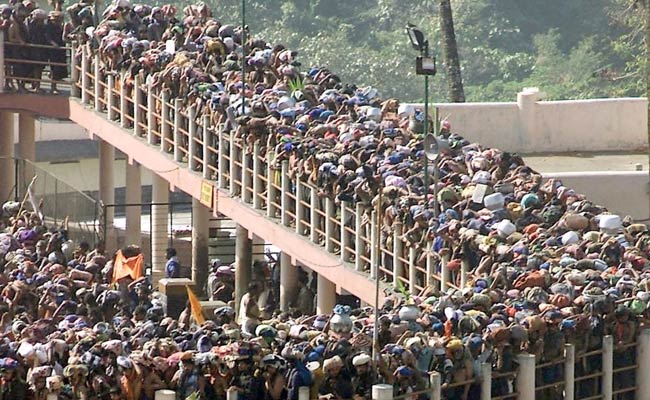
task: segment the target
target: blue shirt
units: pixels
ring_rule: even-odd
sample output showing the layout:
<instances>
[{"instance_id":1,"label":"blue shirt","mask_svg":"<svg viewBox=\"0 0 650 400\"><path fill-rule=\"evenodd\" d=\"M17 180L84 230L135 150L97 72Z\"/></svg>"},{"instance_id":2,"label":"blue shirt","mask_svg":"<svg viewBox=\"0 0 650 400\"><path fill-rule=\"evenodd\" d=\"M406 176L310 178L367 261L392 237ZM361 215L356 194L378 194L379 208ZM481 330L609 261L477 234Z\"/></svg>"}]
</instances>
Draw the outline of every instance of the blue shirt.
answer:
<instances>
[{"instance_id":1,"label":"blue shirt","mask_svg":"<svg viewBox=\"0 0 650 400\"><path fill-rule=\"evenodd\" d=\"M179 278L180 276L181 265L177 257L173 256L167 261L165 270L167 278Z\"/></svg>"}]
</instances>

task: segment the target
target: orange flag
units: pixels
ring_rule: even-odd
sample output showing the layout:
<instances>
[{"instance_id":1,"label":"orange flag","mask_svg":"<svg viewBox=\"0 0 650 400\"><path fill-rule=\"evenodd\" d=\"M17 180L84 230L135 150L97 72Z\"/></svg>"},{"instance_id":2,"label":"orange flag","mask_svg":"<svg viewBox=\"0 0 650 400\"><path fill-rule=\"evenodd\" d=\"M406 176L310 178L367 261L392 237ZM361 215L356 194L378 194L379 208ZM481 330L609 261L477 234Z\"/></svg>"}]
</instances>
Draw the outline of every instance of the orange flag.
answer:
<instances>
[{"instance_id":1,"label":"orange flag","mask_svg":"<svg viewBox=\"0 0 650 400\"><path fill-rule=\"evenodd\" d=\"M189 301L190 301L192 317L194 318L199 325L202 325L205 321L200 303L198 299L190 287L186 285L187 292Z\"/></svg>"},{"instance_id":2,"label":"orange flag","mask_svg":"<svg viewBox=\"0 0 650 400\"><path fill-rule=\"evenodd\" d=\"M143 256L142 254L126 259L120 250L118 250L113 269L113 276L112 283L115 283L121 279L127 277L131 277L134 281L144 276L143 260Z\"/></svg>"}]
</instances>

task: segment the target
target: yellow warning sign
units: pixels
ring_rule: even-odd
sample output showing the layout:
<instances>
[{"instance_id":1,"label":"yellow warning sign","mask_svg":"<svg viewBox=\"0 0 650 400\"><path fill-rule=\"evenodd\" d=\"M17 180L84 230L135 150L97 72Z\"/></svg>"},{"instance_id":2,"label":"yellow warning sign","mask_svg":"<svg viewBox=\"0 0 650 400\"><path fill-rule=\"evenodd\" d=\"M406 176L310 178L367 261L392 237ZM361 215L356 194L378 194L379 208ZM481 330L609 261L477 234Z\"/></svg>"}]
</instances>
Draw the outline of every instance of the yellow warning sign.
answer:
<instances>
[{"instance_id":1,"label":"yellow warning sign","mask_svg":"<svg viewBox=\"0 0 650 400\"><path fill-rule=\"evenodd\" d=\"M206 181L202 181L201 191L200 202L207 207L208 207L212 208L213 204L213 197L214 189L213 185Z\"/></svg>"}]
</instances>

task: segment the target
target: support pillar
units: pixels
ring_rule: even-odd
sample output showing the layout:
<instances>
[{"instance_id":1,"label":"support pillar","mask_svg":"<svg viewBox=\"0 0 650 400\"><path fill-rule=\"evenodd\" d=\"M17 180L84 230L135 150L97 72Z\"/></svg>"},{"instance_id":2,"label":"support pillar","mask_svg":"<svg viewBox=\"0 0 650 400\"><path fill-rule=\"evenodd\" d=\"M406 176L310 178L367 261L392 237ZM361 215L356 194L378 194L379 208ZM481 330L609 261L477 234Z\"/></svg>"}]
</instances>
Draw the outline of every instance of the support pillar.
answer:
<instances>
[{"instance_id":1,"label":"support pillar","mask_svg":"<svg viewBox=\"0 0 650 400\"><path fill-rule=\"evenodd\" d=\"M200 200L193 198L192 204L192 279L196 286L198 296L202 296L205 291L205 284L207 283L209 259L208 251L209 225L211 210L207 207L201 204Z\"/></svg>"},{"instance_id":2,"label":"support pillar","mask_svg":"<svg viewBox=\"0 0 650 400\"><path fill-rule=\"evenodd\" d=\"M639 377L650 376L650 329L643 329L640 334L637 341L637 365L636 376ZM637 399L650 398L650 379L637 379Z\"/></svg>"},{"instance_id":3,"label":"support pillar","mask_svg":"<svg viewBox=\"0 0 650 400\"><path fill-rule=\"evenodd\" d=\"M575 345L568 343L565 346L565 352L564 375L565 379L564 400L575 400Z\"/></svg>"},{"instance_id":4,"label":"support pillar","mask_svg":"<svg viewBox=\"0 0 650 400\"><path fill-rule=\"evenodd\" d=\"M126 196L125 201L126 205L126 244L141 246L141 208L140 204L142 201L141 178L141 168L134 160L132 164L127 162L126 169Z\"/></svg>"},{"instance_id":5,"label":"support pillar","mask_svg":"<svg viewBox=\"0 0 650 400\"><path fill-rule=\"evenodd\" d=\"M115 194L114 175L115 153L115 148L107 142L99 139L99 199L102 206L111 206L104 208L104 219L103 221L107 239L105 245L109 250L115 247L113 235L114 213Z\"/></svg>"},{"instance_id":6,"label":"support pillar","mask_svg":"<svg viewBox=\"0 0 650 400\"><path fill-rule=\"evenodd\" d=\"M247 287L251 280L252 270L251 272L252 256L252 241L248 235L248 230L238 224L236 227L236 238L235 261L235 309L238 316L242 296L246 293Z\"/></svg>"},{"instance_id":7,"label":"support pillar","mask_svg":"<svg viewBox=\"0 0 650 400\"><path fill-rule=\"evenodd\" d=\"M518 395L518 400L535 400L535 355L524 353L517 356L517 360L519 364L519 371L516 378L516 384Z\"/></svg>"},{"instance_id":8,"label":"support pillar","mask_svg":"<svg viewBox=\"0 0 650 400\"><path fill-rule=\"evenodd\" d=\"M318 274L317 279L317 301L316 310L317 314L331 314L333 309L336 304L336 285L325 278L320 274Z\"/></svg>"},{"instance_id":9,"label":"support pillar","mask_svg":"<svg viewBox=\"0 0 650 400\"><path fill-rule=\"evenodd\" d=\"M298 270L296 266L292 265L290 256L283 251L280 255L280 311L288 311L289 307L295 299L297 288L297 278L298 280L297 272Z\"/></svg>"},{"instance_id":10,"label":"support pillar","mask_svg":"<svg viewBox=\"0 0 650 400\"><path fill-rule=\"evenodd\" d=\"M35 173L35 171L32 163L35 161L36 152L35 145L35 120L34 115L23 113L19 113L19 123L18 130L19 134L18 151L17 158L31 161L23 164L22 176L28 185Z\"/></svg>"},{"instance_id":11,"label":"support pillar","mask_svg":"<svg viewBox=\"0 0 650 400\"><path fill-rule=\"evenodd\" d=\"M603 338L602 355L602 370L603 374L601 383L602 399L605 400L612 400L613 396L613 368L614 346L613 336L607 335Z\"/></svg>"},{"instance_id":12,"label":"support pillar","mask_svg":"<svg viewBox=\"0 0 650 400\"><path fill-rule=\"evenodd\" d=\"M165 277L166 249L168 247L169 215L169 208L168 204L169 200L169 186L167 181L152 172L152 195L151 218L151 251L153 282L153 286L157 288L159 280Z\"/></svg>"},{"instance_id":13,"label":"support pillar","mask_svg":"<svg viewBox=\"0 0 650 400\"><path fill-rule=\"evenodd\" d=\"M11 112L3 112L0 112L0 182L3 182L0 186L0 201L4 203L5 201L14 199L15 174L14 149L14 114Z\"/></svg>"}]
</instances>

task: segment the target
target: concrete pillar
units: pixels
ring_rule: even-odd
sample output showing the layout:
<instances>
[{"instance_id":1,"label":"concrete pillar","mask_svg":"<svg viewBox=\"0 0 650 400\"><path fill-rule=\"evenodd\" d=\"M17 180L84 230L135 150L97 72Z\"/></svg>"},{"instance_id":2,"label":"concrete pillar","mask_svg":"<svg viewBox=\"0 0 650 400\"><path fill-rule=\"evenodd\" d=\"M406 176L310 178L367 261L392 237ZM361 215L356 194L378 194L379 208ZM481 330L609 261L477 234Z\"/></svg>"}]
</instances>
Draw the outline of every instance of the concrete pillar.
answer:
<instances>
[{"instance_id":1,"label":"concrete pillar","mask_svg":"<svg viewBox=\"0 0 650 400\"><path fill-rule=\"evenodd\" d=\"M404 267L402 261L403 250L404 244L402 237L403 227L401 223L397 223L392 226L394 226L393 249L393 277L392 281L394 286L397 287L400 280L400 277L404 277Z\"/></svg>"},{"instance_id":2,"label":"concrete pillar","mask_svg":"<svg viewBox=\"0 0 650 400\"><path fill-rule=\"evenodd\" d=\"M252 240L249 239L248 232L245 228L238 224L236 227L235 271L235 304L237 315L239 315L239 304L240 306L242 296L246 293L247 287L251 280L252 270L251 272L252 258Z\"/></svg>"},{"instance_id":3,"label":"concrete pillar","mask_svg":"<svg viewBox=\"0 0 650 400\"><path fill-rule=\"evenodd\" d=\"M612 400L613 396L613 365L614 347L613 336L608 335L603 338L602 369L603 374L602 379L602 400Z\"/></svg>"},{"instance_id":4,"label":"concrete pillar","mask_svg":"<svg viewBox=\"0 0 650 400\"><path fill-rule=\"evenodd\" d=\"M517 101L520 125L520 135L519 139L520 143L514 144L514 147L523 148L532 148L530 146L535 144L540 138L537 131L536 110L536 102L540 100L542 95L537 88L526 88L517 95Z\"/></svg>"},{"instance_id":5,"label":"concrete pillar","mask_svg":"<svg viewBox=\"0 0 650 400\"><path fill-rule=\"evenodd\" d=\"M266 247L265 249L266 244L263 238L253 235L253 238L251 239L252 247L252 260L255 261L261 260L260 261L266 260L265 253Z\"/></svg>"},{"instance_id":6,"label":"concrete pillar","mask_svg":"<svg viewBox=\"0 0 650 400\"><path fill-rule=\"evenodd\" d=\"M141 177L141 170L140 166L134 160L132 164L127 162L126 169L126 194L125 198L126 208L126 244L133 244L141 246L141 205L142 200Z\"/></svg>"},{"instance_id":7,"label":"concrete pillar","mask_svg":"<svg viewBox=\"0 0 650 400\"><path fill-rule=\"evenodd\" d=\"M492 364L484 362L481 365L481 400L491 399L492 377Z\"/></svg>"},{"instance_id":8,"label":"concrete pillar","mask_svg":"<svg viewBox=\"0 0 650 400\"><path fill-rule=\"evenodd\" d=\"M283 251L280 255L280 311L287 311L290 305L295 298L297 286L297 278L298 280L297 272L298 270L296 266L292 265L290 256Z\"/></svg>"},{"instance_id":9,"label":"concrete pillar","mask_svg":"<svg viewBox=\"0 0 650 400\"><path fill-rule=\"evenodd\" d=\"M208 276L209 255L208 254L209 224L211 210L202 204L200 200L193 198L192 205L192 279L196 285L198 295L200 296L204 294Z\"/></svg>"},{"instance_id":10,"label":"concrete pillar","mask_svg":"<svg viewBox=\"0 0 650 400\"><path fill-rule=\"evenodd\" d=\"M112 205L104 210L104 219L106 224L105 228L109 231L112 230L114 218L114 210L113 206L115 202L114 170L115 152L115 148L107 142L100 140L99 143L99 168L100 172L99 177L99 200L105 205ZM109 248L107 242L107 248Z\"/></svg>"},{"instance_id":11,"label":"concrete pillar","mask_svg":"<svg viewBox=\"0 0 650 400\"><path fill-rule=\"evenodd\" d=\"M156 174L152 172L152 196L151 219L151 250L153 282L155 288L158 286L158 281L165 277L165 266L166 262L165 253L168 246L169 216L169 187L168 182Z\"/></svg>"},{"instance_id":12,"label":"concrete pillar","mask_svg":"<svg viewBox=\"0 0 650 400\"><path fill-rule=\"evenodd\" d=\"M0 203L14 198L15 175L14 152L14 114L11 112L3 112L0 112L0 182L3 182L0 186Z\"/></svg>"},{"instance_id":13,"label":"concrete pillar","mask_svg":"<svg viewBox=\"0 0 650 400\"><path fill-rule=\"evenodd\" d=\"M325 278L320 274L318 274L317 279L317 301L316 310L317 314L331 314L333 309L336 304L336 285Z\"/></svg>"},{"instance_id":14,"label":"concrete pillar","mask_svg":"<svg viewBox=\"0 0 650 400\"><path fill-rule=\"evenodd\" d=\"M17 158L35 162L36 155L35 142L35 120L34 115L23 113L19 113L19 123L18 130L19 134L18 151ZM24 163L23 166L22 175L27 185L30 182L34 175L35 171L32 164L28 163Z\"/></svg>"},{"instance_id":15,"label":"concrete pillar","mask_svg":"<svg viewBox=\"0 0 650 400\"><path fill-rule=\"evenodd\" d=\"M643 329L640 334L637 341L637 368L636 375L637 377L650 376L650 329ZM650 398L650 379L641 379L637 378L637 399L641 399Z\"/></svg>"},{"instance_id":16,"label":"concrete pillar","mask_svg":"<svg viewBox=\"0 0 650 400\"><path fill-rule=\"evenodd\" d=\"M386 384L377 384L372 386L372 400L393 400L394 389L392 385Z\"/></svg>"},{"instance_id":17,"label":"concrete pillar","mask_svg":"<svg viewBox=\"0 0 650 400\"><path fill-rule=\"evenodd\" d=\"M417 254L415 247L409 247L409 272L408 276L409 282L409 290L411 294L415 295L419 292L416 287L417 283L417 270L416 266L417 262L416 258Z\"/></svg>"},{"instance_id":18,"label":"concrete pillar","mask_svg":"<svg viewBox=\"0 0 650 400\"><path fill-rule=\"evenodd\" d=\"M362 220L363 212L363 206L359 203L356 204L355 221L355 252L354 256L355 262L355 269L358 271L364 271L364 262L362 258L365 253L365 246L362 234L366 231L363 228L363 218Z\"/></svg>"},{"instance_id":19,"label":"concrete pillar","mask_svg":"<svg viewBox=\"0 0 650 400\"><path fill-rule=\"evenodd\" d=\"M378 222L377 217L377 213L374 209L371 214L370 249L370 278L373 279L378 278L378 270L379 260L381 256L380 253L378 244L380 240L379 233L377 228Z\"/></svg>"},{"instance_id":20,"label":"concrete pillar","mask_svg":"<svg viewBox=\"0 0 650 400\"><path fill-rule=\"evenodd\" d=\"M517 356L517 360L519 364L519 370L516 379L516 385L518 394L518 400L535 400L535 355L524 353Z\"/></svg>"},{"instance_id":21,"label":"concrete pillar","mask_svg":"<svg viewBox=\"0 0 650 400\"><path fill-rule=\"evenodd\" d=\"M430 380L431 395L430 398L432 400L441 400L441 377L439 373L437 372L431 372L429 376Z\"/></svg>"},{"instance_id":22,"label":"concrete pillar","mask_svg":"<svg viewBox=\"0 0 650 400\"><path fill-rule=\"evenodd\" d=\"M575 396L575 345L567 343L565 346L565 361L564 365L565 385L564 400L574 400ZM641 398L649 398L649 395L644 397L638 397Z\"/></svg>"}]
</instances>

